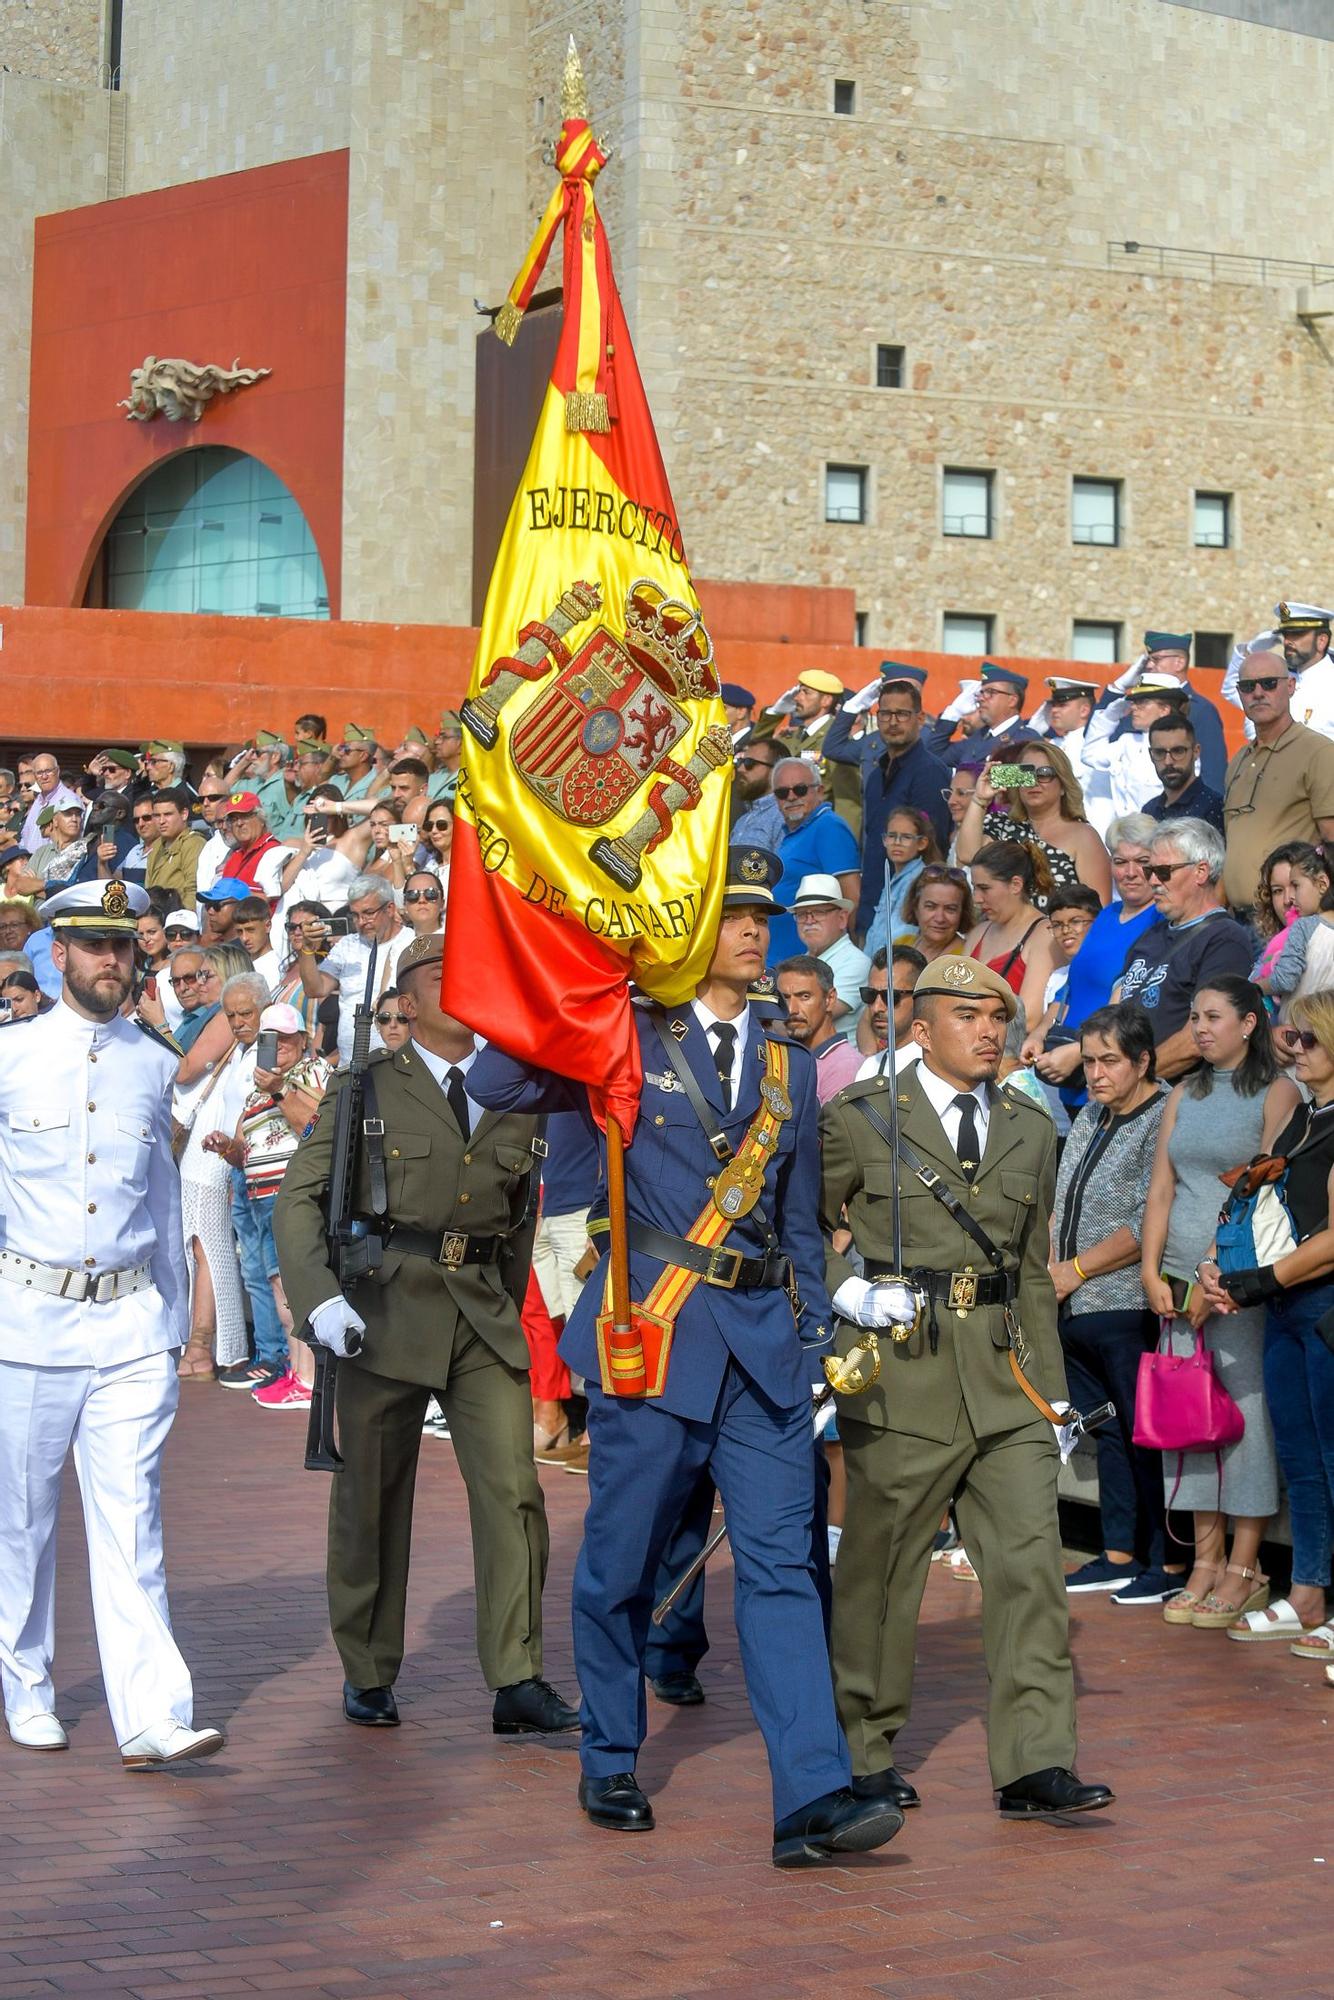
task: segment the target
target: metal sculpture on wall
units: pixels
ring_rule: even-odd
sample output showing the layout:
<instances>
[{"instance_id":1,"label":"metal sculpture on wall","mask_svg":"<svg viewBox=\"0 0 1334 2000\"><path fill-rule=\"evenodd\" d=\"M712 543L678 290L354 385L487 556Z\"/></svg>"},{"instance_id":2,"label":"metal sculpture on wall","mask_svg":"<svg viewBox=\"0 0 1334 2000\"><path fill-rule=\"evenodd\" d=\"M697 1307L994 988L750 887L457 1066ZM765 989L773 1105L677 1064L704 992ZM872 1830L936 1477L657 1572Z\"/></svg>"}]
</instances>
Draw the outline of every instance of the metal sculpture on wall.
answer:
<instances>
[{"instance_id":1,"label":"metal sculpture on wall","mask_svg":"<svg viewBox=\"0 0 1334 2000\"><path fill-rule=\"evenodd\" d=\"M249 386L272 373L269 369L241 368L238 357L229 370L214 364L200 366L181 359L163 359L149 355L142 365L131 370L129 397L116 405L127 410L127 420L149 422L162 415L172 422L187 420L198 423L211 399Z\"/></svg>"}]
</instances>

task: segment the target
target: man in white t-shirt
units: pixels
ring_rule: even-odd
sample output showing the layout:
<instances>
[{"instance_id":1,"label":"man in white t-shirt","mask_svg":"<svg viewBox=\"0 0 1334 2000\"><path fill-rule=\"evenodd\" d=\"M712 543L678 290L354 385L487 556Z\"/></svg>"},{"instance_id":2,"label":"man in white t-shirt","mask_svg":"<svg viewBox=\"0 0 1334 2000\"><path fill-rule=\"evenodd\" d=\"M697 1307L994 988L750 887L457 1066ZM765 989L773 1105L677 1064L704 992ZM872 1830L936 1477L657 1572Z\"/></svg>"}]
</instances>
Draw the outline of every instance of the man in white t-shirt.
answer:
<instances>
[{"instance_id":1,"label":"man in white t-shirt","mask_svg":"<svg viewBox=\"0 0 1334 2000\"><path fill-rule=\"evenodd\" d=\"M298 964L302 987L308 996L322 1000L337 991L339 998L338 1050L340 1064L345 1066L351 1055L356 1004L364 998L372 945L378 947L372 1003L396 981L398 958L415 937L413 931L403 923L390 886L382 877L362 875L354 877L347 890L347 911L354 925L353 934L336 940L322 962L317 960L314 949L324 928L311 920L303 930ZM371 1047L384 1046L377 1030L372 1028Z\"/></svg>"},{"instance_id":2,"label":"man in white t-shirt","mask_svg":"<svg viewBox=\"0 0 1334 2000\"><path fill-rule=\"evenodd\" d=\"M927 962L915 948L903 945L894 948L892 961L883 947L873 957L866 990L868 996L860 1046L865 1047L868 1039L875 1046L858 1071L855 1080L859 1082L891 1069L898 1073L920 1058L921 1050L912 1033L913 993L916 978Z\"/></svg>"}]
</instances>

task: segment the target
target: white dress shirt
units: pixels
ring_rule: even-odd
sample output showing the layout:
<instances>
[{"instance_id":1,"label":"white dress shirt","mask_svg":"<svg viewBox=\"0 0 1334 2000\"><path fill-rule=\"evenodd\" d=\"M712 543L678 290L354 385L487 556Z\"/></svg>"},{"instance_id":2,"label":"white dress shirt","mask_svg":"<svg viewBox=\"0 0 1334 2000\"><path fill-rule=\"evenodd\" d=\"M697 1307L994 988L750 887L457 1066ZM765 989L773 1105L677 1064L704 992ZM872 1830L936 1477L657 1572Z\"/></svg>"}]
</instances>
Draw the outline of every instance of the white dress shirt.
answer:
<instances>
[{"instance_id":1,"label":"white dress shirt","mask_svg":"<svg viewBox=\"0 0 1334 2000\"><path fill-rule=\"evenodd\" d=\"M718 1027L727 1027L736 1030L730 1078L730 1108L737 1104L744 1070L743 1065L749 1030L750 1012L748 1006L733 1020L723 1020L698 999L691 1002L694 1015L708 1035L710 1050L716 1054L716 1044L711 1030Z\"/></svg>"},{"instance_id":2,"label":"white dress shirt","mask_svg":"<svg viewBox=\"0 0 1334 2000\"><path fill-rule=\"evenodd\" d=\"M884 1074L889 1064L889 1047L865 1059L856 1074L855 1081L862 1081ZM894 1061L894 1071L896 1075L903 1074L920 1060L922 1052L919 1044L913 1041L896 1051Z\"/></svg>"},{"instance_id":3,"label":"white dress shirt","mask_svg":"<svg viewBox=\"0 0 1334 2000\"><path fill-rule=\"evenodd\" d=\"M429 1071L444 1093L451 1069L459 1069L465 1080L465 1093L468 1102L470 1127L474 1132L485 1111L485 1107L477 1103L466 1090L466 1080L478 1052L476 1043L466 1056L453 1060L441 1057L423 1047L414 1037L411 1043L413 1053Z\"/></svg>"},{"instance_id":4,"label":"white dress shirt","mask_svg":"<svg viewBox=\"0 0 1334 2000\"><path fill-rule=\"evenodd\" d=\"M151 1287L104 1303L72 1300L0 1281L0 1360L50 1367L111 1367L186 1344L188 1288L182 1233L179 1177L171 1153L170 1096L177 1059L167 1047L118 1015L106 1024L88 1020L61 1001L46 1015L7 1027L0 1038L0 1248L44 1264L98 1275L150 1263Z\"/></svg>"},{"instance_id":5,"label":"white dress shirt","mask_svg":"<svg viewBox=\"0 0 1334 2000\"><path fill-rule=\"evenodd\" d=\"M956 1085L942 1077L930 1068L924 1056L919 1064L917 1074L924 1093L938 1116L950 1145L957 1153L961 1111L953 1101L956 1095L971 1095L975 1101L980 1156L985 1156L990 1114L986 1082L980 1083L969 1092L960 1093Z\"/></svg>"}]
</instances>

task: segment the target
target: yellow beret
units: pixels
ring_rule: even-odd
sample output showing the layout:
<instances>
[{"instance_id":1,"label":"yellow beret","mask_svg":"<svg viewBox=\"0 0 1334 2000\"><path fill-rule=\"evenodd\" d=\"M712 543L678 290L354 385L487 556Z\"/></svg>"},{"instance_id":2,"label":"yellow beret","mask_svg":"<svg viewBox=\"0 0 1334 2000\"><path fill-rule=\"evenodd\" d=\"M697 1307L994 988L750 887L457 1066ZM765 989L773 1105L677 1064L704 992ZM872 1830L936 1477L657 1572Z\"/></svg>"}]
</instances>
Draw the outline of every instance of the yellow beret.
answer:
<instances>
[{"instance_id":1,"label":"yellow beret","mask_svg":"<svg viewBox=\"0 0 1334 2000\"><path fill-rule=\"evenodd\" d=\"M832 673L819 669L807 669L798 675L798 683L810 689L824 694L841 696L846 693L843 683Z\"/></svg>"}]
</instances>

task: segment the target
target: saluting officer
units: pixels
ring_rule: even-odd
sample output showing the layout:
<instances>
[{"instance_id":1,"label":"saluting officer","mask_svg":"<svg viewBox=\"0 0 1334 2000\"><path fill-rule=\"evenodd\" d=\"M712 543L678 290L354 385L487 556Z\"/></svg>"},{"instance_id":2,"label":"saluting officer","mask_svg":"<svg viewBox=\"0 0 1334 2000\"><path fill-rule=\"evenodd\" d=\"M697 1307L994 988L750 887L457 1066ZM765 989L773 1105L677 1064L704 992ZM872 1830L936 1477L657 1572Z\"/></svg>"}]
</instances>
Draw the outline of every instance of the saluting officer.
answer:
<instances>
[{"instance_id":1,"label":"saluting officer","mask_svg":"<svg viewBox=\"0 0 1334 2000\"><path fill-rule=\"evenodd\" d=\"M542 1594L549 1533L533 1455L527 1348L519 1317L531 1253L530 1178L542 1146L537 1118L487 1114L469 1094L476 1049L472 1033L439 1007L443 936L436 934L413 941L399 960L397 982L414 1023L404 1048L372 1054L369 1072L382 1136L360 1142L353 1202L386 1243L382 1265L348 1302L328 1261L324 1206L331 1163L334 1083L284 1177L273 1219L281 1272L294 1320L338 1356L336 1411L344 1466L332 1479L326 1571L331 1627L344 1667L343 1713L355 1724L392 1727L400 1720L393 1689L402 1661L415 1477L427 1399L439 1396L467 1491L475 1560L477 1645L498 1735L576 1728L577 1714L542 1678ZM382 1173L388 1213L375 1219L377 1173ZM349 1333L366 1335L359 1353L348 1356Z\"/></svg>"},{"instance_id":2,"label":"saluting officer","mask_svg":"<svg viewBox=\"0 0 1334 2000\"><path fill-rule=\"evenodd\" d=\"M1055 1172L1055 1131L1039 1105L993 1085L1016 1000L1007 983L981 962L940 958L915 981L913 1033L922 1057L908 1072L853 1083L822 1113L823 1213L829 1231L845 1218L865 1264L865 1280L831 1252L836 1312L876 1319L876 1296L867 1283L890 1273L890 1198L895 1170L888 1140L888 1091L898 1092L904 1271L924 1296L920 1327L901 1343L882 1331L882 1373L866 1391L838 1398L849 1495L834 1582L832 1649L838 1701L852 1756L855 1794L917 1805L917 1792L894 1767L894 1744L910 1710L915 1634L934 1533L950 1501L981 1583L983 1635L990 1685L988 1755L1001 1814L1014 1817L1093 1809L1112 1801L1110 1789L1076 1779L1074 1691L1057 1509L1058 1450L1051 1422L1030 1401L1019 1375L1047 1405L1066 1394L1047 1257ZM845 1355L859 1339L856 1325L840 1324L835 1343ZM970 1218L995 1255L965 1225Z\"/></svg>"},{"instance_id":3,"label":"saluting officer","mask_svg":"<svg viewBox=\"0 0 1334 2000\"><path fill-rule=\"evenodd\" d=\"M644 1077L638 1118L625 1157L631 1295L637 1306L673 1328L664 1379L637 1395L610 1392L611 1355L601 1353L598 1329L608 1271L605 1255L586 1285L561 1338L561 1355L587 1378L591 1492L573 1590L574 1649L583 1694L580 1805L596 1825L625 1832L652 1828L653 1812L634 1775L646 1725L644 1657L658 1563L707 1470L725 1505L736 1571L736 1614L748 1694L768 1751L774 1799L773 1862L786 1867L883 1845L903 1823L891 1801L853 1798L847 1750L835 1712L811 1543L816 1481L808 1343L824 1353L831 1320L816 1213L819 1166L814 1061L747 1002L748 987L763 971L780 862L764 849L731 849L721 921L708 971L691 1003L634 1007ZM584 1091L487 1048L478 1061L473 1091L498 1108L554 1109L588 1104Z\"/></svg>"},{"instance_id":4,"label":"saluting officer","mask_svg":"<svg viewBox=\"0 0 1334 2000\"><path fill-rule=\"evenodd\" d=\"M55 1009L0 1033L0 1656L8 1734L21 1747L52 1752L68 1747L52 1684L56 1529L62 1471L72 1445L84 1510L94 1617L107 1702L123 1762L132 1770L216 1752L224 1742L219 1730L194 1728L192 1679L171 1632L164 1574L160 1493L161 1458L179 1398L175 1359L188 1330L188 1291L177 1171L171 1155L170 1099L179 1050L121 1015L133 982L136 920L150 909L145 890L113 880L82 883L49 898L44 907L63 991Z\"/></svg>"}]
</instances>

